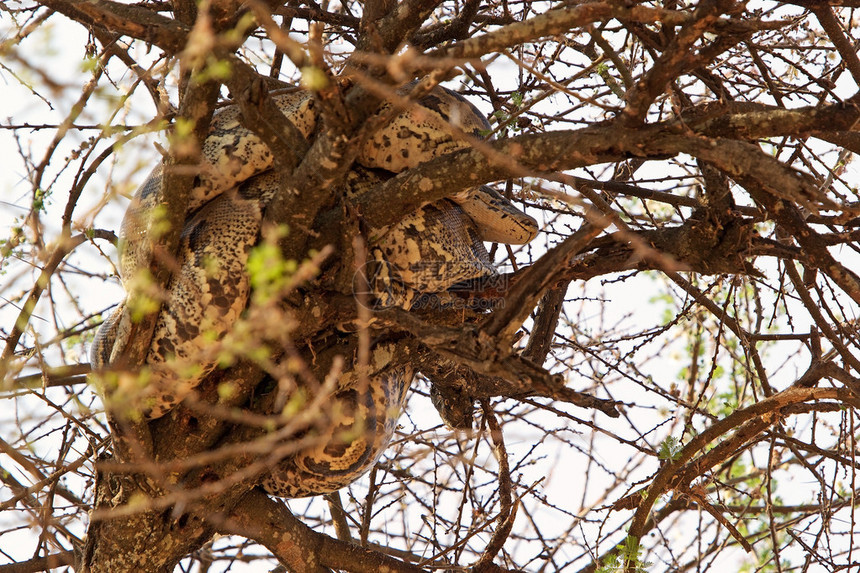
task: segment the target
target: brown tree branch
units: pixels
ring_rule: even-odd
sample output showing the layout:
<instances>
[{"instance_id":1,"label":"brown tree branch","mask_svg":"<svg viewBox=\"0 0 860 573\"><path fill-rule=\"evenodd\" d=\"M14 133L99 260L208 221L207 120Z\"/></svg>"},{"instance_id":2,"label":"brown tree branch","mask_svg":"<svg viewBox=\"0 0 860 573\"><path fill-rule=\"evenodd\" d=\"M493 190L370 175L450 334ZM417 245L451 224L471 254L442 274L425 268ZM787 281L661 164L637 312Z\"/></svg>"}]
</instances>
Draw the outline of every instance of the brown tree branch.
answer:
<instances>
[{"instance_id":1,"label":"brown tree branch","mask_svg":"<svg viewBox=\"0 0 860 573\"><path fill-rule=\"evenodd\" d=\"M806 308L820 332L827 338L842 358L844 362L856 371L860 373L860 361L843 342L841 336L835 332L832 326L825 318L821 312L819 305L813 300L801 277L792 261L787 261L785 265L786 272L797 294Z\"/></svg>"},{"instance_id":2,"label":"brown tree branch","mask_svg":"<svg viewBox=\"0 0 860 573\"><path fill-rule=\"evenodd\" d=\"M499 487L498 491L500 507L497 519L497 526L478 561L472 567L473 573L487 573L493 570L493 558L501 551L511 532L518 507L518 500L513 500L513 489L507 452L502 429L488 401L482 401L482 408L493 445L493 451L499 465L498 476Z\"/></svg>"},{"instance_id":3,"label":"brown tree branch","mask_svg":"<svg viewBox=\"0 0 860 573\"><path fill-rule=\"evenodd\" d=\"M622 113L623 121L629 125L635 125L644 120L653 101L665 91L667 85L685 72L702 66L718 55L719 52L731 46L727 43L722 44L719 50L695 49L694 45L702 38L705 33L711 30L721 15L736 7L733 0L703 0L696 5L691 20L683 25L677 34L673 34L671 44L666 46L661 57L655 63L651 69L627 91L625 97L627 104Z\"/></svg>"},{"instance_id":4,"label":"brown tree branch","mask_svg":"<svg viewBox=\"0 0 860 573\"><path fill-rule=\"evenodd\" d=\"M528 317L546 291L554 286L558 281L558 277L569 265L568 261L577 254L586 249L589 242L601 233L608 221L602 225L587 223L557 246L551 249L521 274L521 278L506 294L503 302L481 326L481 330L489 336L498 340L500 344L509 344L516 333Z\"/></svg>"},{"instance_id":5,"label":"brown tree branch","mask_svg":"<svg viewBox=\"0 0 860 573\"><path fill-rule=\"evenodd\" d=\"M67 237L54 247L39 276L23 305L6 340L0 360L0 378L4 378L11 364L18 342L30 320L37 303L50 282L50 279L62 262L74 249L87 241L88 237L84 234L80 234L73 237Z\"/></svg>"},{"instance_id":6,"label":"brown tree branch","mask_svg":"<svg viewBox=\"0 0 860 573\"><path fill-rule=\"evenodd\" d=\"M582 27L596 22L614 19L646 23L661 22L665 25L672 26L686 24L690 19L690 15L684 12L643 6L628 6L611 2L591 2L587 3L555 9L537 15L523 22L518 22L506 25L497 30L456 43L449 47L440 48L431 52L430 57L472 59L513 46L544 37L564 34L574 28Z\"/></svg>"},{"instance_id":7,"label":"brown tree branch","mask_svg":"<svg viewBox=\"0 0 860 573\"><path fill-rule=\"evenodd\" d=\"M856 302L860 304L860 277L855 272L838 262L828 250L826 241L821 240L818 234L806 223L797 205L780 197L764 191L760 186L760 182L738 172L735 177L759 203L765 206L773 219L796 240L810 261L810 266L815 267L825 273Z\"/></svg>"},{"instance_id":8,"label":"brown tree branch","mask_svg":"<svg viewBox=\"0 0 860 573\"><path fill-rule=\"evenodd\" d=\"M667 461L652 480L644 497L634 494L624 499L634 500L636 510L630 528L630 537L641 538L652 507L665 492L681 483L687 483L727 457L754 438L758 437L763 429L779 420L783 409L810 401L833 400L855 405L859 400L847 389L820 388L805 388L794 386L747 407L737 410L713 424L688 442L675 459ZM715 440L734 430L732 437L723 441L715 448L709 451L699 460L692 462L693 456ZM623 501L615 505L616 509L624 506ZM680 475L687 476L679 480Z\"/></svg>"},{"instance_id":9,"label":"brown tree branch","mask_svg":"<svg viewBox=\"0 0 860 573\"><path fill-rule=\"evenodd\" d=\"M178 21L161 15L150 9L133 4L124 4L107 0L95 0L84 2L69 0L40 0L39 3L65 15L70 18L86 26L100 27L109 32L129 36L158 46L169 54L176 54L184 49L190 30Z\"/></svg>"},{"instance_id":10,"label":"brown tree branch","mask_svg":"<svg viewBox=\"0 0 860 573\"><path fill-rule=\"evenodd\" d=\"M629 129L616 122L572 131L559 131L536 135L525 135L486 144L494 153L490 161L480 149L465 150L444 156L402 173L361 197L357 208L371 228L381 228L398 220L402 215L424 204L474 186L507 178L564 170L620 160L630 157L659 158L685 153L691 153L711 163L732 177L748 177L757 181L772 194L807 203L829 202L808 178L779 162L754 145L736 140L756 137L798 135L810 130L817 124L817 130L840 129L860 121L860 93L847 104L798 110L791 112L779 109L767 112L715 115L718 111L709 112L715 119L691 117L691 122L668 122Z\"/></svg>"},{"instance_id":11,"label":"brown tree branch","mask_svg":"<svg viewBox=\"0 0 860 573\"><path fill-rule=\"evenodd\" d=\"M257 541L265 546L292 571L299 573L324 571L328 568L344 570L354 573L375 573L383 570L407 573L423 573L423 569L388 556L382 553L338 540L316 532L294 517L284 504L269 498L259 490L253 490L246 495L228 518L218 525L218 530L223 533L240 535Z\"/></svg>"},{"instance_id":12,"label":"brown tree branch","mask_svg":"<svg viewBox=\"0 0 860 573\"><path fill-rule=\"evenodd\" d=\"M860 119L860 91L843 102L820 106L808 106L791 109L786 109L775 106L747 102L722 104L718 103L709 103L686 110L682 116L682 120L689 129L706 136L748 140L754 140L767 137L788 136L802 136L809 133L829 133L851 131Z\"/></svg>"},{"instance_id":13,"label":"brown tree branch","mask_svg":"<svg viewBox=\"0 0 860 573\"><path fill-rule=\"evenodd\" d=\"M35 573L65 566L73 566L75 563L75 554L73 550L69 550L51 554L42 557L36 557L28 560L10 564L0 565L0 573Z\"/></svg>"},{"instance_id":14,"label":"brown tree branch","mask_svg":"<svg viewBox=\"0 0 860 573\"><path fill-rule=\"evenodd\" d=\"M414 32L435 9L442 0L406 0L396 4L380 1L376 3L382 6L373 14L377 19L372 22L361 22L368 25L370 29L364 31L357 44L355 54L380 52L390 54L397 50L404 40ZM380 71L376 71L372 74L378 77ZM355 69L361 69L360 65ZM351 65L357 63L353 61Z\"/></svg>"},{"instance_id":15,"label":"brown tree branch","mask_svg":"<svg viewBox=\"0 0 860 573\"><path fill-rule=\"evenodd\" d=\"M559 284L548 290L542 297L538 305L533 325L526 348L522 354L540 365L544 362L551 349L565 297L570 281L562 280Z\"/></svg>"},{"instance_id":16,"label":"brown tree branch","mask_svg":"<svg viewBox=\"0 0 860 573\"><path fill-rule=\"evenodd\" d=\"M860 86L860 59L857 54L857 47L847 38L841 25L835 16L832 8L828 5L817 4L810 8L831 40L842 58L843 62L850 72L854 79L856 85Z\"/></svg>"}]
</instances>

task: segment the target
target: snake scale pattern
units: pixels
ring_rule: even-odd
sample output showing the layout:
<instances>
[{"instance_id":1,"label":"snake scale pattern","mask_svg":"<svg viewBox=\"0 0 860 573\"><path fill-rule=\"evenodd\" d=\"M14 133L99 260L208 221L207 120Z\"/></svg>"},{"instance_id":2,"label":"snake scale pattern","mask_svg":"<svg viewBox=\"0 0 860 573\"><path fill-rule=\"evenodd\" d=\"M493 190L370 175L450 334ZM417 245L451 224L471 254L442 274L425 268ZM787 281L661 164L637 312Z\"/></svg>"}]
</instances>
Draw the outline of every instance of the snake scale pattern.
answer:
<instances>
[{"instance_id":1,"label":"snake scale pattern","mask_svg":"<svg viewBox=\"0 0 860 573\"><path fill-rule=\"evenodd\" d=\"M241 315L249 300L250 286L246 266L250 249L258 242L265 205L280 189L270 151L255 134L243 126L238 106L230 106L215 114L202 148L202 161L189 202L173 277L169 283L146 361L150 373L136 407L142 416L154 420L176 407L217 365L209 349L212 341L222 338ZM482 241L524 244L536 235L537 223L489 187L479 187L424 206L389 228L370 231L377 238L369 253L380 269L395 274L400 288L391 288L393 277L377 276L370 283L378 301L408 308L415 297L424 293L439 293L462 281L496 274ZM372 346L369 372L361 377L353 364L356 335L347 333L314 361L323 369L337 355L347 358L347 366L337 382L336 399L342 412L336 423L317 429L319 440L278 463L261 483L274 496L300 497L332 492L356 480L374 464L392 437L414 370L392 343L380 342ZM475 138L490 127L483 115L463 97L438 86L415 106L400 113L365 142L347 179L347 197L361 193L381 173L395 174L442 155L469 146L452 135L451 124ZM120 273L125 289L132 293L153 243L144 235L164 192L161 165L153 170L134 196L122 223ZM101 326L91 349L91 361L95 369L107 370L118 361L133 330L134 312L126 299ZM308 139L312 137L318 121L313 94L305 90L272 96L279 109ZM112 411L117 410L116 389L104 390Z\"/></svg>"}]
</instances>

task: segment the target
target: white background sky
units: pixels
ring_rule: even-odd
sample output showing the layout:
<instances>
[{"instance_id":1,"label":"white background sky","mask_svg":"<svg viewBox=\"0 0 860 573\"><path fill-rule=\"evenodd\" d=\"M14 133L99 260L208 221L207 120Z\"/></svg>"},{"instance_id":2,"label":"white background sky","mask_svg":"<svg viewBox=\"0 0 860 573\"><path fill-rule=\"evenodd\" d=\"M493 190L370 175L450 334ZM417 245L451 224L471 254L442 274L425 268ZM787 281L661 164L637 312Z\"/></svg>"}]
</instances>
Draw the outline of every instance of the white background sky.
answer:
<instances>
[{"instance_id":1,"label":"white background sky","mask_svg":"<svg viewBox=\"0 0 860 573\"><path fill-rule=\"evenodd\" d=\"M81 26L69 25L63 17L53 17L46 29L27 40L15 51L32 65L49 73L53 81L62 86L80 86L86 39ZM17 218L26 213L29 202L28 168L20 158L18 148L43 150L55 133L50 129L34 131L16 142L11 129L0 130L0 226L4 237ZM5 124L57 124L65 118L77 93L73 90L41 94L54 103L54 108L32 96L10 73L10 68L20 74L26 83L25 69L9 60L7 69L0 69L0 116ZM597 324L635 320L638 324L656 324L663 308L645 303L662 289L654 282L651 286L653 293L643 289L644 282L608 284L601 290L589 284L587 296L599 295L610 300L608 315L598 316L587 309L581 315ZM568 500L564 507L578 507L582 492L577 480L582 471L580 463L556 444L548 443L545 449L547 457L539 464L521 469L524 483L531 483L544 476L543 493L552 499ZM103 170L110 171L113 183L126 182L122 192L130 193L145 177L158 155L149 138L129 146L119 154L117 165L104 164ZM100 171L90 182L77 210L78 231L94 222L97 227L117 230L122 216L123 200L97 214L95 220L89 211L101 202L109 175ZM117 283L81 279L81 303L90 310L104 309L120 300L122 292ZM644 369L666 388L684 364L681 349L670 347L664 355ZM0 296L6 296L32 280L27 269L17 264L0 277ZM117 122L138 123L150 117L153 110L148 98L140 97ZM534 430L524 426L506 436L513 453L529 447L538 435ZM87 248L73 261L107 273L111 267L93 248ZM611 440L598 436L607 445L601 461L609 467L627 458L629 452L619 448ZM67 198L62 195L50 198L47 213L43 218L52 233ZM420 407L410 410L418 426L431 427L437 424L426 400L419 400ZM24 531L0 539L0 546L8 548L14 542L30 550L36 530ZM779 389L793 380L805 364L801 362L788 365L772 383ZM604 427L632 440L636 438L626 423L610 421L600 415L595 419ZM642 408L635 411L640 418L639 427L648 428L668 414ZM52 358L70 363L86 361L80 346L68 350L65 356ZM78 124L94 124L103 119L96 106L77 120ZM655 403L654 397L634 389L635 395L620 397L627 401L638 400L642 406ZM63 156L73 152L72 143L78 144L79 134L73 133L63 144ZM10 325L13 309L8 306L0 310L0 325ZM812 484L798 483L797 501L806 500ZM570 527L570 518L560 514L550 517L557 520L559 529ZM656 468L656 461L652 460L639 471L643 479ZM587 446L590 435L562 436ZM68 187L68 173L55 188L64 192ZM856 161L850 168L853 177L860 181ZM535 244L539 251L547 242L542 235ZM8 490L0 488L0 502L8 495ZM488 451L483 451L485 463L492 464ZM50 170L44 181L50 181L57 173ZM570 294L580 294L581 285L576 285ZM561 425L558 420L546 420L552 426ZM109 255L116 256L107 245L102 245ZM808 325L794 324L795 329L804 330ZM658 444L661 436L653 436L651 443ZM585 322L576 326L586 330L590 327ZM778 353L768 359L780 362ZM585 416L585 412L572 410L575 415ZM501 73L496 83L503 84ZM587 498L599 492L587 492ZM810 571L824 571L813 566ZM10 467L5 458L2 466ZM585 432L587 428L572 428Z\"/></svg>"}]
</instances>

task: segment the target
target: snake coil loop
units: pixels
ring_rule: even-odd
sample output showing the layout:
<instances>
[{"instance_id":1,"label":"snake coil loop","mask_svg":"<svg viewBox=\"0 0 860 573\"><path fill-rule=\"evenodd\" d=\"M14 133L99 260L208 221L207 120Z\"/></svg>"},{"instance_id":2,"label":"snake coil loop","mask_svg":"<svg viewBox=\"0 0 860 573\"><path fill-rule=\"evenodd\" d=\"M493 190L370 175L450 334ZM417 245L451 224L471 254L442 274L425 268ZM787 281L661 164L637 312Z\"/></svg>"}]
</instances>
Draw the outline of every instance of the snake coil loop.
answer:
<instances>
[{"instance_id":1,"label":"snake coil loop","mask_svg":"<svg viewBox=\"0 0 860 573\"><path fill-rule=\"evenodd\" d=\"M177 257L177 269L169 283L146 362L152 373L146 389L143 415L151 420L164 415L185 398L217 364L204 350L227 332L244 311L251 291L246 266L250 249L258 242L264 207L279 190L278 179L271 170L272 154L260 139L241 124L239 109L232 105L215 114L202 149L203 164L192 191ZM537 233L537 223L488 187L480 187L421 207L383 232L370 253L375 261L396 272L402 288L392 289L385 276L377 276L371 286L380 302L408 307L416 294L441 292L462 281L495 274L482 240L523 244ZM362 378L350 364L341 376L334 399L343 406L340 419L322 432L321 440L278 464L262 483L270 493L290 498L332 492L357 479L376 462L392 436L414 373L411 364L394 355L395 346L387 342L373 346L369 374ZM469 145L452 137L448 122L476 137L489 128L488 122L466 99L444 88L437 88L419 102L422 107L405 110L367 140L359 152L352 179L361 179L362 167L396 173ZM148 256L145 230L163 194L162 167L156 167L138 190L122 222L121 279L128 292ZM108 368L121 354L133 329L129 304L122 303L99 329L90 352L94 368ZM273 97L279 109L308 138L318 121L311 92L299 91ZM345 347L332 350L348 357L356 335L344 335Z\"/></svg>"}]
</instances>

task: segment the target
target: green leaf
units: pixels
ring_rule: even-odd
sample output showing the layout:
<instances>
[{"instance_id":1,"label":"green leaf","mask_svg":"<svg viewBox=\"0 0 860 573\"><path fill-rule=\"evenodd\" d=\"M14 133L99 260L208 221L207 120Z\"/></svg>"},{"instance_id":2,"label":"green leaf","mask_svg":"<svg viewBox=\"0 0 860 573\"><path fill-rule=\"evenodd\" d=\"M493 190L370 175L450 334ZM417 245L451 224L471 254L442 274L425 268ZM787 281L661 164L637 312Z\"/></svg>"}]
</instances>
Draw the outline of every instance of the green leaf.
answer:
<instances>
[{"instance_id":1,"label":"green leaf","mask_svg":"<svg viewBox=\"0 0 860 573\"><path fill-rule=\"evenodd\" d=\"M665 460L674 461L680 458L683 447L678 439L672 436L668 436L660 445L660 449L658 451L658 459Z\"/></svg>"}]
</instances>

